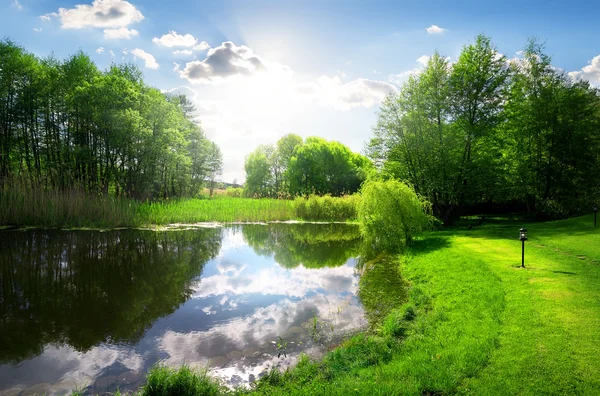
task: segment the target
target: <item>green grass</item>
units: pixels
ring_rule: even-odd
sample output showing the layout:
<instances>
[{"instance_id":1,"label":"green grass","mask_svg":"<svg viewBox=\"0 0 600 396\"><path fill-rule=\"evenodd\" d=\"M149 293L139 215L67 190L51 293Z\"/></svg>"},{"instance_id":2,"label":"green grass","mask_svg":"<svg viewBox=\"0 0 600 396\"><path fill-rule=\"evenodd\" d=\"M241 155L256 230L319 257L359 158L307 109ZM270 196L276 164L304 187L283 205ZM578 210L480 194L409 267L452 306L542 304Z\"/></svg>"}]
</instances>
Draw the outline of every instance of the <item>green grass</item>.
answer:
<instances>
[{"instance_id":1,"label":"green grass","mask_svg":"<svg viewBox=\"0 0 600 396\"><path fill-rule=\"evenodd\" d=\"M106 229L122 227L142 227L156 225L207 222L261 222L295 220L316 221L355 221L358 195L335 198L313 196L294 200L276 199L259 199L218 196L208 199L187 199L141 203L130 199L89 195L75 190L61 192L13 188L0 191L0 226L70 228L97 228Z\"/></svg>"},{"instance_id":2,"label":"green grass","mask_svg":"<svg viewBox=\"0 0 600 396\"><path fill-rule=\"evenodd\" d=\"M521 223L496 221L474 230L459 228L429 234L419 239L396 263L411 286L408 302L393 310L375 331L353 337L318 362L303 357L297 367L283 373L272 372L259 381L253 389L231 391L240 394L289 395L337 395L360 394L371 395L466 394L481 395L600 394L600 232L593 229L591 215L563 221L527 224L530 239L526 246L526 268L520 268L521 244L516 237Z\"/></svg>"},{"instance_id":3,"label":"green grass","mask_svg":"<svg viewBox=\"0 0 600 396\"><path fill-rule=\"evenodd\" d=\"M138 214L139 218L143 224L156 224L160 225L178 223L215 222L260 222L286 220L293 220L297 218L295 214L294 202L289 200L216 197L211 199L188 199L170 202L149 203L141 205Z\"/></svg>"}]
</instances>

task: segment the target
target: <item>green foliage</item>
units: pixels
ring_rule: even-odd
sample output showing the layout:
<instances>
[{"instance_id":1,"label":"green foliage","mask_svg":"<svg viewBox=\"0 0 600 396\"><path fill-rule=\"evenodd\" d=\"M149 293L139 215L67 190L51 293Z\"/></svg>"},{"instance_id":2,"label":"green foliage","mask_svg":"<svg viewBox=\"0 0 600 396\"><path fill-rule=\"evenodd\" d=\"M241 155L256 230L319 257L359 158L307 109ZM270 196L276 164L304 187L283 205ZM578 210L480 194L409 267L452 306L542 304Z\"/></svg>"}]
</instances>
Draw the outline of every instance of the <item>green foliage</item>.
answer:
<instances>
[{"instance_id":1,"label":"green foliage","mask_svg":"<svg viewBox=\"0 0 600 396\"><path fill-rule=\"evenodd\" d=\"M0 193L14 182L25 184L30 188L52 190L76 189L92 194L108 194L139 199L177 197L197 194L206 180L213 184L223 165L219 148L207 139L199 125L194 120L194 107L184 95L167 95L143 83L141 72L133 64L113 65L104 71L99 70L86 54L78 52L62 62L52 56L44 59L37 58L9 40L0 41L0 185Z\"/></svg>"},{"instance_id":2,"label":"green foliage","mask_svg":"<svg viewBox=\"0 0 600 396\"><path fill-rule=\"evenodd\" d=\"M328 195L323 196L311 195L304 198L299 197L294 200L295 213L297 217L305 220L320 221L345 221L357 219L357 207L361 197L357 194L338 197L332 197Z\"/></svg>"},{"instance_id":3,"label":"green foliage","mask_svg":"<svg viewBox=\"0 0 600 396\"><path fill-rule=\"evenodd\" d=\"M370 181L364 184L361 192L362 198L358 207L358 217L363 237L367 243L377 251L397 252L402 246L410 244L417 233L427 229L432 221L429 215L429 203L419 197L412 188L401 182L393 180L387 181Z\"/></svg>"},{"instance_id":4,"label":"green foliage","mask_svg":"<svg viewBox=\"0 0 600 396\"><path fill-rule=\"evenodd\" d=\"M304 144L297 149L295 155L291 158L286 175L289 185L289 195L306 195L315 194L320 195L329 194L336 196L351 194L358 191L361 184L366 178L372 167L371 162L359 154L354 153L341 143L314 137L306 139Z\"/></svg>"},{"instance_id":5,"label":"green foliage","mask_svg":"<svg viewBox=\"0 0 600 396\"><path fill-rule=\"evenodd\" d=\"M228 187L226 190L226 196L229 197L237 198L241 198L243 194L243 190L242 188L232 187Z\"/></svg>"},{"instance_id":6,"label":"green foliage","mask_svg":"<svg viewBox=\"0 0 600 396\"><path fill-rule=\"evenodd\" d=\"M367 150L368 154L387 177L408 181L418 193L431 201L434 214L448 224L456 220L462 211L493 204L508 206L544 217L563 217L582 213L589 209L599 193L600 177L600 92L585 82L576 82L563 72L555 68L539 43L531 41L525 49L523 58L507 62L488 37L480 35L462 50L457 62L452 65L438 53L433 54L421 75L411 77L398 93L389 97L382 103L377 124Z\"/></svg>"},{"instance_id":7,"label":"green foliage","mask_svg":"<svg viewBox=\"0 0 600 396\"><path fill-rule=\"evenodd\" d=\"M246 180L244 188L244 195L247 197L254 198L267 197L273 195L273 176L271 172L271 167L270 163L272 155L270 147L265 146L261 146L251 153L246 157L245 164Z\"/></svg>"},{"instance_id":8,"label":"green foliage","mask_svg":"<svg viewBox=\"0 0 600 396\"><path fill-rule=\"evenodd\" d=\"M160 366L154 367L149 373L146 380L146 384L141 391L141 396L214 396L222 394L224 389L212 379L207 374L206 370L194 370L185 365L177 369Z\"/></svg>"},{"instance_id":9,"label":"green foliage","mask_svg":"<svg viewBox=\"0 0 600 396\"><path fill-rule=\"evenodd\" d=\"M245 163L246 178L245 193L246 197L285 197L314 194L339 196L356 192L373 168L369 159L357 153L353 153L350 149L338 142L330 141L315 137L309 137L304 143L299 136L290 134L285 136L278 141L276 145L261 145L253 152L247 156Z\"/></svg>"}]
</instances>

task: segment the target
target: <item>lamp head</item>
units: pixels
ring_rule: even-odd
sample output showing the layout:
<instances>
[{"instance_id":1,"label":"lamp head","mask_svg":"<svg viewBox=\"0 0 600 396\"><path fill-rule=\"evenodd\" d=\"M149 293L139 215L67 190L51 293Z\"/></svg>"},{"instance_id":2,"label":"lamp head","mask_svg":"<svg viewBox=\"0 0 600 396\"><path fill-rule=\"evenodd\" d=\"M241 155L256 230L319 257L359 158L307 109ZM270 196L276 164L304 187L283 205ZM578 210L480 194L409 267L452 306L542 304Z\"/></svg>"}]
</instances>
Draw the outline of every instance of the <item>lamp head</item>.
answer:
<instances>
[{"instance_id":1,"label":"lamp head","mask_svg":"<svg viewBox=\"0 0 600 396\"><path fill-rule=\"evenodd\" d=\"M519 239L522 241L526 241L528 238L527 229L525 228L521 228L520 231Z\"/></svg>"}]
</instances>

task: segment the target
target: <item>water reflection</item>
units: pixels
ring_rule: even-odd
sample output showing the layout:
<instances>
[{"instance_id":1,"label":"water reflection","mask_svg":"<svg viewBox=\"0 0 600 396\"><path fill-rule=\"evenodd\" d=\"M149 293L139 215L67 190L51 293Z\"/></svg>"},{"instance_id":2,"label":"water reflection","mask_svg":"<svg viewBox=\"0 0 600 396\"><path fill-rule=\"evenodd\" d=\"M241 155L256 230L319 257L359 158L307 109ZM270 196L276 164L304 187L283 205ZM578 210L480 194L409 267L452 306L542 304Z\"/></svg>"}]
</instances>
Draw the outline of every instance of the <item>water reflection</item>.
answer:
<instances>
[{"instance_id":1,"label":"water reflection","mask_svg":"<svg viewBox=\"0 0 600 396\"><path fill-rule=\"evenodd\" d=\"M340 338L366 325L363 309L357 297L359 282L355 268L359 244L357 227L341 225L295 225L276 224L161 232L140 231L88 232L25 231L21 232L0 232L0 272L2 276L0 295L0 393L38 392L61 393L86 386L89 393L134 389L142 383L146 371L157 362L176 366L183 363L211 367L213 374L234 385L250 382L271 367L292 365L301 352L322 353ZM288 341L287 358L279 358L272 342L280 337ZM313 328L315 316L318 320L318 329Z\"/></svg>"},{"instance_id":2,"label":"water reflection","mask_svg":"<svg viewBox=\"0 0 600 396\"><path fill-rule=\"evenodd\" d=\"M242 231L245 239L258 255L273 255L276 262L287 268L294 268L300 265L306 268L336 267L344 264L348 259L357 255L360 247L360 234L358 226L342 224L298 224L291 227L287 224L271 224L267 226L261 225L249 225L244 227Z\"/></svg>"}]
</instances>

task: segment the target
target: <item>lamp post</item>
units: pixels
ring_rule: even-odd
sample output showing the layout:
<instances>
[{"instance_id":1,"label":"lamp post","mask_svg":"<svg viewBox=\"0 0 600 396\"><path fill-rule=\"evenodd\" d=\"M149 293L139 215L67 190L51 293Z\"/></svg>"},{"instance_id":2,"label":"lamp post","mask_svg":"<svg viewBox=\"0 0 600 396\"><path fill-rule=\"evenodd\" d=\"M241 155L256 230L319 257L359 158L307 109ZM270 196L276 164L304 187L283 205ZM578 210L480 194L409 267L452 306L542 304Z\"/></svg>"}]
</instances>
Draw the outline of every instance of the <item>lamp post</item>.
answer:
<instances>
[{"instance_id":1,"label":"lamp post","mask_svg":"<svg viewBox=\"0 0 600 396\"><path fill-rule=\"evenodd\" d=\"M527 237L527 229L525 228L521 228L520 231L520 238L519 238L522 242L522 263L521 267L524 268L524 252L525 242L528 238Z\"/></svg>"},{"instance_id":2,"label":"lamp post","mask_svg":"<svg viewBox=\"0 0 600 396\"><path fill-rule=\"evenodd\" d=\"M598 208L598 207L596 204L593 209L594 211L594 228L596 228L597 221L596 223Z\"/></svg>"}]
</instances>

